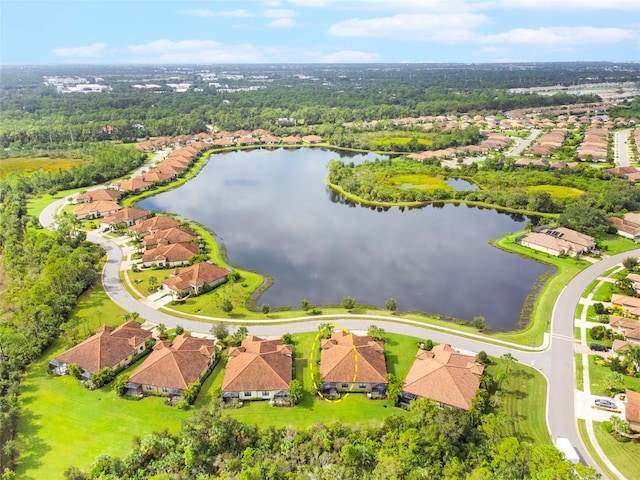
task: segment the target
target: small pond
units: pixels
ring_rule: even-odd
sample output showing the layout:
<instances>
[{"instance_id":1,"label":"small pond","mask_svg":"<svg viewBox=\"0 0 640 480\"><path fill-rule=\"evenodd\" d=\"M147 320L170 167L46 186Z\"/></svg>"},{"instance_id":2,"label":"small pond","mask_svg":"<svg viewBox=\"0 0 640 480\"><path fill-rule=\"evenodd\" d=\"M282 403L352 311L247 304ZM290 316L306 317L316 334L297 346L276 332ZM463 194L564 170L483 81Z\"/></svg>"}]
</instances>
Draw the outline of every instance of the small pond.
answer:
<instances>
[{"instance_id":1,"label":"small pond","mask_svg":"<svg viewBox=\"0 0 640 480\"><path fill-rule=\"evenodd\" d=\"M141 208L174 213L208 226L225 246L230 262L240 267L272 275L275 283L260 298L256 304L268 303L271 307L296 306L305 298L316 304L340 304L344 297L351 296L358 302L384 307L386 299L396 297L399 310L415 310L469 320L481 314L493 330L516 330L523 302L537 279L550 269L546 265L491 247L489 241L524 228L525 219L491 210L448 204L417 209L374 209L351 205L325 185L328 161L342 157L340 153L324 149L258 150L213 154L197 177L178 188L140 202ZM372 154L356 156L351 153L348 160L356 162L378 158Z\"/></svg>"}]
</instances>

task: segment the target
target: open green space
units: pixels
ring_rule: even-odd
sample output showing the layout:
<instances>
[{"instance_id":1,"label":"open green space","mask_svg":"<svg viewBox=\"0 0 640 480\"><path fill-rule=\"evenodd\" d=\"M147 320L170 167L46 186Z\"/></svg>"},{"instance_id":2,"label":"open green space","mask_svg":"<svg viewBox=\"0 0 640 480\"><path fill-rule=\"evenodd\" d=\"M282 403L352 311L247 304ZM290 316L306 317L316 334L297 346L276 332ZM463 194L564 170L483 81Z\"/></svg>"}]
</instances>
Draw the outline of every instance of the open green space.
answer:
<instances>
[{"instance_id":1,"label":"open green space","mask_svg":"<svg viewBox=\"0 0 640 480\"><path fill-rule=\"evenodd\" d=\"M396 175L386 180L386 183L406 189L421 189L425 190L432 189L454 190L453 187L449 186L446 181L442 178L418 174L409 174L405 175Z\"/></svg>"},{"instance_id":2,"label":"open green space","mask_svg":"<svg viewBox=\"0 0 640 480\"><path fill-rule=\"evenodd\" d=\"M538 371L530 367L516 363L509 366L507 376L502 385L502 391L498 395L496 411L503 413L513 421L511 435L516 435L521 439L537 444L550 444L551 440L546 422L547 383L545 377ZM493 359L493 363L487 367L487 372L495 378L506 371L506 366L502 361Z\"/></svg>"},{"instance_id":3,"label":"open green space","mask_svg":"<svg viewBox=\"0 0 640 480\"><path fill-rule=\"evenodd\" d=\"M638 478L638 459L640 459L640 442L636 441L623 443L618 441L610 434L605 430L602 422L594 422L593 425L597 441L607 457L622 474L628 479Z\"/></svg>"},{"instance_id":4,"label":"open green space","mask_svg":"<svg viewBox=\"0 0 640 480\"><path fill-rule=\"evenodd\" d=\"M520 188L527 193L542 192L548 193L552 197L558 199L562 199L578 197L586 192L576 188L557 185L535 185Z\"/></svg>"},{"instance_id":5,"label":"open green space","mask_svg":"<svg viewBox=\"0 0 640 480\"><path fill-rule=\"evenodd\" d=\"M16 157L0 159L0 178L7 176L11 174L30 175L39 170L46 171L55 171L60 169L65 170L78 165L84 164L86 160L69 158L52 158L48 157Z\"/></svg>"}]
</instances>

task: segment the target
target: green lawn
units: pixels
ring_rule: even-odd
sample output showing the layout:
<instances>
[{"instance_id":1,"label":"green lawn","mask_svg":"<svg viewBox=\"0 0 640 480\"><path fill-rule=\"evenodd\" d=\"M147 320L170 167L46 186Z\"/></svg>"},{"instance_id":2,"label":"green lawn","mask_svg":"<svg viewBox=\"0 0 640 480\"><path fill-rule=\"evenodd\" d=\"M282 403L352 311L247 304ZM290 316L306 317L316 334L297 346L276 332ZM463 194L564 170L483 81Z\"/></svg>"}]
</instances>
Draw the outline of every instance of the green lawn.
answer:
<instances>
[{"instance_id":1,"label":"green lawn","mask_svg":"<svg viewBox=\"0 0 640 480\"><path fill-rule=\"evenodd\" d=\"M589 355L589 372L591 393L595 395L601 395L606 396L605 387L605 378L612 372L608 366L602 366L596 365L595 361L598 356L596 355ZM640 391L640 378L632 377L624 374L624 387L636 391Z\"/></svg>"},{"instance_id":2,"label":"green lawn","mask_svg":"<svg viewBox=\"0 0 640 480\"><path fill-rule=\"evenodd\" d=\"M633 442L623 443L619 442L606 431L601 422L594 422L594 429L597 441L605 453L607 457L624 476L628 479L638 478L638 469L640 466L640 442Z\"/></svg>"},{"instance_id":3,"label":"green lawn","mask_svg":"<svg viewBox=\"0 0 640 480\"><path fill-rule=\"evenodd\" d=\"M547 382L542 374L530 367L516 363L510 367L507 384L503 384L504 393L498 399L498 410L504 413L513 420L513 433L521 439L538 444L551 444L551 439L547 428L546 419ZM504 366L501 361L495 359L493 364L488 367L487 371L495 377L504 371Z\"/></svg>"},{"instance_id":4,"label":"green lawn","mask_svg":"<svg viewBox=\"0 0 640 480\"><path fill-rule=\"evenodd\" d=\"M638 244L631 240L621 236L609 234L605 236L604 240L600 241L599 245L606 248L606 253L609 255L613 255L621 253L639 248Z\"/></svg>"},{"instance_id":5,"label":"green lawn","mask_svg":"<svg viewBox=\"0 0 640 480\"><path fill-rule=\"evenodd\" d=\"M596 462L600 468L605 474L608 478L612 479L617 478L609 469L604 463L597 453L593 445L587 432L586 423L585 419L578 419L578 430L581 437L588 451L591 456Z\"/></svg>"},{"instance_id":6,"label":"green lawn","mask_svg":"<svg viewBox=\"0 0 640 480\"><path fill-rule=\"evenodd\" d=\"M582 354L578 352L575 356L576 380L576 388L580 391L584 391L584 374L582 362Z\"/></svg>"},{"instance_id":7,"label":"green lawn","mask_svg":"<svg viewBox=\"0 0 640 480\"><path fill-rule=\"evenodd\" d=\"M140 401L123 400L109 387L94 391L86 390L71 376L60 377L47 375L48 361L63 351L59 341L45 353L42 359L32 365L23 380L21 402L23 407L19 425L19 449L21 453L17 472L18 478L25 479L62 478L64 470L71 465L86 469L95 460L96 456L103 453L120 456L125 455L129 450L133 439L164 428L172 432L178 432L182 420L192 415L192 411L185 411L165 406L160 397L150 397Z\"/></svg>"},{"instance_id":8,"label":"green lawn","mask_svg":"<svg viewBox=\"0 0 640 480\"><path fill-rule=\"evenodd\" d=\"M600 281L599 279L596 279L592 281L587 288L583 293L582 297L585 298L587 298L590 293L599 285Z\"/></svg>"},{"instance_id":9,"label":"green lawn","mask_svg":"<svg viewBox=\"0 0 640 480\"><path fill-rule=\"evenodd\" d=\"M387 184L414 189L426 190L441 189L447 191L453 191L454 189L444 179L426 175L414 174L409 174L405 175L397 175L392 177L387 180Z\"/></svg>"},{"instance_id":10,"label":"green lawn","mask_svg":"<svg viewBox=\"0 0 640 480\"><path fill-rule=\"evenodd\" d=\"M611 294L613 289L613 285L609 282L603 282L597 289L594 293L592 299L593 301L600 302L609 301L611 298Z\"/></svg>"},{"instance_id":11,"label":"green lawn","mask_svg":"<svg viewBox=\"0 0 640 480\"><path fill-rule=\"evenodd\" d=\"M581 317L584 306L584 304L579 303L576 308L575 317L575 318L580 319Z\"/></svg>"}]
</instances>

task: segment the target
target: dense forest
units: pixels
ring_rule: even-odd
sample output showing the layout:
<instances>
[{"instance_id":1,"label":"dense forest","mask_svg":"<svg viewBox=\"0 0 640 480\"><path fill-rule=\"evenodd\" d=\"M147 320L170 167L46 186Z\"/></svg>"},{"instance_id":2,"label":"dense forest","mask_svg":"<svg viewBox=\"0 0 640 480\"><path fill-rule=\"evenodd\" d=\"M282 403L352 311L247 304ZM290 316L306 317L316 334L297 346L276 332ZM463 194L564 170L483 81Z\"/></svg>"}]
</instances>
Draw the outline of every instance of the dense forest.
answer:
<instances>
[{"instance_id":1,"label":"dense forest","mask_svg":"<svg viewBox=\"0 0 640 480\"><path fill-rule=\"evenodd\" d=\"M343 123L461 112L502 112L513 109L599 101L595 94L573 95L562 92L552 95L511 93L505 88L582 82L638 80L637 69L613 69L601 64L569 64L550 67L546 65L488 66L439 65L433 66L329 66L323 67L295 66L279 69L256 70L269 78L262 89L242 91L256 82L233 80L242 92L220 91L210 88L194 73L177 72L183 81L192 81L195 89L178 93L168 90L148 92L130 88L135 71L128 70L103 76L112 81L112 92L97 94L59 94L54 87L42 85L43 75L58 72L54 67L3 67L3 89L0 93L0 144L13 150L31 147L64 148L78 143L111 140L131 142L138 138L206 132L208 125L226 130L265 128L278 135L311 129L324 136L341 135ZM159 72L143 70L139 73L157 81ZM292 74L303 70L310 80L301 80ZM243 77L250 78L251 69Z\"/></svg>"},{"instance_id":2,"label":"dense forest","mask_svg":"<svg viewBox=\"0 0 640 480\"><path fill-rule=\"evenodd\" d=\"M380 428L355 429L338 423L327 425L319 424L308 429L274 428L259 429L223 415L219 403L200 411L184 423L179 436L165 432L155 433L135 441L130 454L123 458L100 456L87 472L71 466L66 472L67 480L171 478L176 479L284 479L299 480L312 478L320 480L357 479L397 479L418 480L422 479L485 480L492 477L505 480L550 479L558 480L579 479L585 480L601 478L594 470L580 464L572 465L552 445L534 445L503 434L510 419L503 416L483 412L489 396L481 389L470 412L450 408L440 409L431 400L423 399L413 402L409 416L390 416Z\"/></svg>"}]
</instances>

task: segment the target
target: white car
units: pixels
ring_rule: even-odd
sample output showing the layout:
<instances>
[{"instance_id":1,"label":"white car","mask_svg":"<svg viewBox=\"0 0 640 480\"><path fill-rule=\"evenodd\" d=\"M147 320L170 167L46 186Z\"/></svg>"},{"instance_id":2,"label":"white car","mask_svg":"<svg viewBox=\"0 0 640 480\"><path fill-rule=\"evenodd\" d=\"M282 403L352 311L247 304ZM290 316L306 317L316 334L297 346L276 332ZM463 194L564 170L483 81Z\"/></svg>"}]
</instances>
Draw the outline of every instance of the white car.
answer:
<instances>
[{"instance_id":1,"label":"white car","mask_svg":"<svg viewBox=\"0 0 640 480\"><path fill-rule=\"evenodd\" d=\"M617 405L613 402L607 399L603 399L597 398L599 399L595 399L595 405L602 408L613 409L617 409Z\"/></svg>"}]
</instances>

